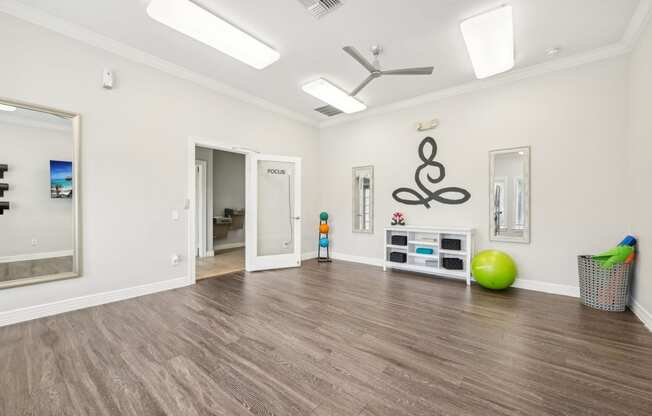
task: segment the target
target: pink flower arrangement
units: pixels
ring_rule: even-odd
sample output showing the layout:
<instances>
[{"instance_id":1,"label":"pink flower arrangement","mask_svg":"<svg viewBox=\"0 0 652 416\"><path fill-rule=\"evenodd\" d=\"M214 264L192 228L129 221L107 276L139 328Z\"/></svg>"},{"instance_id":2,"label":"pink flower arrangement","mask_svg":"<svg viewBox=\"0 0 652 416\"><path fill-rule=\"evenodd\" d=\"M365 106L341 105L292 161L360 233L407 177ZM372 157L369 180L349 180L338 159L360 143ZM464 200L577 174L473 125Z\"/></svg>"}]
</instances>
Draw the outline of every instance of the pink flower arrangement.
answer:
<instances>
[{"instance_id":1,"label":"pink flower arrangement","mask_svg":"<svg viewBox=\"0 0 652 416\"><path fill-rule=\"evenodd\" d=\"M403 213L396 211L398 212L394 212L392 216L391 225L400 225L404 226L405 224L405 217Z\"/></svg>"}]
</instances>

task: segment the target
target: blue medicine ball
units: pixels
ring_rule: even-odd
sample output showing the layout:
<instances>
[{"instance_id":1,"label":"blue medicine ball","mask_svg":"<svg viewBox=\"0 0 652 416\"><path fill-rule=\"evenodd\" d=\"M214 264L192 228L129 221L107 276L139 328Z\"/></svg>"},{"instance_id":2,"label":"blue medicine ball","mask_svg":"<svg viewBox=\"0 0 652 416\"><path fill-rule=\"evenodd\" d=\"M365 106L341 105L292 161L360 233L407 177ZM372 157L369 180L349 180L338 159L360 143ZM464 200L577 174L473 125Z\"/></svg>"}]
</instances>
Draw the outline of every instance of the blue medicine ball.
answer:
<instances>
[{"instance_id":1,"label":"blue medicine ball","mask_svg":"<svg viewBox=\"0 0 652 416\"><path fill-rule=\"evenodd\" d=\"M329 239L327 238L321 238L319 241L319 245L323 248L325 248L329 246Z\"/></svg>"}]
</instances>

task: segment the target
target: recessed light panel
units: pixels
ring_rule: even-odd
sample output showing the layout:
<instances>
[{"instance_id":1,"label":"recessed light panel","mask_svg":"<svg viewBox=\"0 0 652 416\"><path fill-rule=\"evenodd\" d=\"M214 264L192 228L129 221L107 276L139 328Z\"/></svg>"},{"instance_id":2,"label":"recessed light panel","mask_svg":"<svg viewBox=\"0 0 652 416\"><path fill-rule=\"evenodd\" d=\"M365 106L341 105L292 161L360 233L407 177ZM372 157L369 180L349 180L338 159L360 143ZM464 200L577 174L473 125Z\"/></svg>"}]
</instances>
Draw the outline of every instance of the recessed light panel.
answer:
<instances>
[{"instance_id":1,"label":"recessed light panel","mask_svg":"<svg viewBox=\"0 0 652 416\"><path fill-rule=\"evenodd\" d=\"M303 91L336 108L347 114L355 113L367 109L366 105L323 78L321 78L306 84L302 87Z\"/></svg>"},{"instance_id":2,"label":"recessed light panel","mask_svg":"<svg viewBox=\"0 0 652 416\"><path fill-rule=\"evenodd\" d=\"M151 18L215 49L257 69L263 69L279 59L281 54L243 31L188 0L152 0L147 8L147 13Z\"/></svg>"},{"instance_id":3,"label":"recessed light panel","mask_svg":"<svg viewBox=\"0 0 652 416\"><path fill-rule=\"evenodd\" d=\"M477 78L482 79L511 70L515 66L514 53L513 11L511 6L507 5L468 19L461 23L461 29Z\"/></svg>"}]
</instances>

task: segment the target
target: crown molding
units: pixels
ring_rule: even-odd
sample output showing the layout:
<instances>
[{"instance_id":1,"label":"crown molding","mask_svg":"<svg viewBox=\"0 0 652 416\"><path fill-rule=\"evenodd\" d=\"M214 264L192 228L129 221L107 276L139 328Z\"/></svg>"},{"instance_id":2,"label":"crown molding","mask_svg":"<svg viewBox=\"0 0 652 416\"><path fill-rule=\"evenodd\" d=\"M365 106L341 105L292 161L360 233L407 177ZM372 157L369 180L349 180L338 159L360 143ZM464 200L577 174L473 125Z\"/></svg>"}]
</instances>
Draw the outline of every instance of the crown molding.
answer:
<instances>
[{"instance_id":1,"label":"crown molding","mask_svg":"<svg viewBox=\"0 0 652 416\"><path fill-rule=\"evenodd\" d=\"M36 8L22 4L14 0L0 0L0 12L42 27L67 37L106 51L123 58L158 70L173 76L196 84L218 93L261 108L288 118L318 128L318 122L286 108L225 84L181 66L155 56L70 22L43 12Z\"/></svg>"},{"instance_id":2,"label":"crown molding","mask_svg":"<svg viewBox=\"0 0 652 416\"><path fill-rule=\"evenodd\" d=\"M635 12L630 21L630 23L622 38L622 42L627 45L629 50L633 49L642 35L648 24L652 18L652 0L640 0L639 4Z\"/></svg>"},{"instance_id":3,"label":"crown molding","mask_svg":"<svg viewBox=\"0 0 652 416\"><path fill-rule=\"evenodd\" d=\"M468 83L440 90L397 102L370 109L364 112L340 116L336 119L325 121L319 124L320 129L331 127L366 118L411 108L420 105L496 87L526 79L540 76L559 71L573 68L626 54L629 50L625 43L619 42L612 45L585 53L575 55L516 70L487 79L472 81Z\"/></svg>"},{"instance_id":4,"label":"crown molding","mask_svg":"<svg viewBox=\"0 0 652 416\"><path fill-rule=\"evenodd\" d=\"M648 24L652 19L652 0L640 0L640 1L621 40L613 44L590 51L512 71L489 79L477 80L464 84L436 91L408 99L370 109L364 112L348 115L340 115L336 119L328 120L319 123L319 128L323 129L362 119L418 106L427 103L439 101L444 99L475 92L555 72L573 68L596 62L613 58L629 53L633 50Z\"/></svg>"}]
</instances>

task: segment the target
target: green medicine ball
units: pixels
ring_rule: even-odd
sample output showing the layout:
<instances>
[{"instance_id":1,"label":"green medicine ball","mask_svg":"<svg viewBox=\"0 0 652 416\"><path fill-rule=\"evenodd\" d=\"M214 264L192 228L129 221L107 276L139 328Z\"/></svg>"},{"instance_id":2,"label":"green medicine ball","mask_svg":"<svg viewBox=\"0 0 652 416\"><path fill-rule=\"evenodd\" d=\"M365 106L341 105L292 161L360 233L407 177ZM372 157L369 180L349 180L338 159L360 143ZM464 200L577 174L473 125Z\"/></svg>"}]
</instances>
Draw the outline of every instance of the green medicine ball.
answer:
<instances>
[{"instance_id":1,"label":"green medicine ball","mask_svg":"<svg viewBox=\"0 0 652 416\"><path fill-rule=\"evenodd\" d=\"M473 258L471 266L473 276L477 283L488 289L499 290L505 289L511 286L515 281L517 274L517 268L513 260L510 256L503 252L495 250L487 250L480 253Z\"/></svg>"},{"instance_id":2,"label":"green medicine ball","mask_svg":"<svg viewBox=\"0 0 652 416\"><path fill-rule=\"evenodd\" d=\"M320 220L325 221L327 221L329 217L328 213L326 212L321 212L320 215Z\"/></svg>"}]
</instances>

